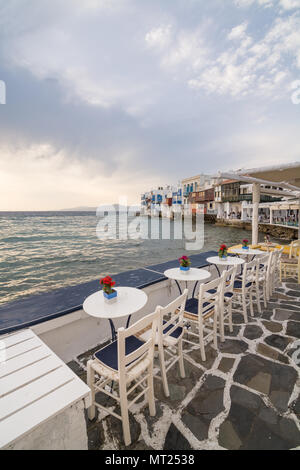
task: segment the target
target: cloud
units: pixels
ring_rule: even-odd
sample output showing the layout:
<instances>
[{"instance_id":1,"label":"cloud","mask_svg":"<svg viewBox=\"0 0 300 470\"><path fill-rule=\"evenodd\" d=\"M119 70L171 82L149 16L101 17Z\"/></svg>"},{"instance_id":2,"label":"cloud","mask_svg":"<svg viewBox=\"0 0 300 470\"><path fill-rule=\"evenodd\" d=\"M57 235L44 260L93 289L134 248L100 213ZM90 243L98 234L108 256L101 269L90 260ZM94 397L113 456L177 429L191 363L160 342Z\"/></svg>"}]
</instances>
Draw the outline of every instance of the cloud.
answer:
<instances>
[{"instance_id":1,"label":"cloud","mask_svg":"<svg viewBox=\"0 0 300 470\"><path fill-rule=\"evenodd\" d=\"M234 1L230 2L183 0L141 2L137 0L53 0L49 3L38 0L0 0L0 77L7 85L7 104L0 108L0 175L2 180L1 201L3 209L33 208L46 209L114 202L120 193L125 191L135 203L141 191L149 187L176 182L185 176L203 171L212 173L225 166L233 168L244 156L249 164L256 160L261 145L265 154L278 156L276 148L283 149L286 142L296 142L294 123L299 119L299 108L291 103L291 83L299 79L300 57L299 15L295 1ZM289 160L289 154L282 152L282 159ZM277 132L276 139L272 139L272 128ZM295 144L289 151L294 155Z\"/></svg>"}]
</instances>

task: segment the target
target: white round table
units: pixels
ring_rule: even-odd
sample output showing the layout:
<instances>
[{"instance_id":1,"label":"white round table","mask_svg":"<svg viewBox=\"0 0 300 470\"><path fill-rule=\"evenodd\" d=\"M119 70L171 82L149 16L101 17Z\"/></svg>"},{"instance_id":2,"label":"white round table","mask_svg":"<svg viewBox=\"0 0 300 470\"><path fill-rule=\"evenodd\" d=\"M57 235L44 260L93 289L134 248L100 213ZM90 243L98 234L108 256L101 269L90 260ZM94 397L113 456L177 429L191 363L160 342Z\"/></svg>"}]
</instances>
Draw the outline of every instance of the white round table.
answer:
<instances>
[{"instance_id":1,"label":"white round table","mask_svg":"<svg viewBox=\"0 0 300 470\"><path fill-rule=\"evenodd\" d=\"M115 327L113 321L115 319L129 316L128 317L126 328L129 326L131 315L144 307L148 299L148 297L146 293L140 289L128 287L119 287L114 289L118 292L117 298L109 300L104 299L103 291L99 291L86 298L83 304L83 310L89 315L98 318L108 319L110 323L112 334L112 339L113 341L117 338Z\"/></svg>"},{"instance_id":2,"label":"white round table","mask_svg":"<svg viewBox=\"0 0 300 470\"><path fill-rule=\"evenodd\" d=\"M219 265L222 266L226 266L227 268L230 266L237 265L241 265L245 263L245 260L237 257L229 256L228 256L226 260L224 259L220 259L220 257L219 256L215 256L213 257L208 257L206 261L212 264L214 264L218 272L218 273L220 277L220 271L218 267Z\"/></svg>"},{"instance_id":3,"label":"white round table","mask_svg":"<svg viewBox=\"0 0 300 470\"><path fill-rule=\"evenodd\" d=\"M178 287L180 294L183 294L178 281L185 281L187 287L187 282L196 282L193 292L193 297L198 282L202 281L203 282L207 280L211 277L211 273L204 269L191 268L187 271L183 271L178 268L172 268L164 272L164 276L175 281Z\"/></svg>"},{"instance_id":4,"label":"white round table","mask_svg":"<svg viewBox=\"0 0 300 470\"><path fill-rule=\"evenodd\" d=\"M256 255L263 254L265 253L261 250L257 249L252 249L250 248L247 250L240 248L235 248L237 249L232 249L231 252L232 253L240 255L251 255L255 256Z\"/></svg>"}]
</instances>

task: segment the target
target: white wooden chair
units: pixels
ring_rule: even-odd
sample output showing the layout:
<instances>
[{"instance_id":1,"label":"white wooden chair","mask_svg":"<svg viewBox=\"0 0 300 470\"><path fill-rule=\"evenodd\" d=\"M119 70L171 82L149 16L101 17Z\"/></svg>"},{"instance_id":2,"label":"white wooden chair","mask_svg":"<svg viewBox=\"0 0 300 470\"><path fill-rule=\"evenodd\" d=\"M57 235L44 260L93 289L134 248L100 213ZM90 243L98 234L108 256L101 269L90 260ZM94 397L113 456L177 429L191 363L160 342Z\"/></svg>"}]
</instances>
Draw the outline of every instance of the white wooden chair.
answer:
<instances>
[{"instance_id":1,"label":"white wooden chair","mask_svg":"<svg viewBox=\"0 0 300 470\"><path fill-rule=\"evenodd\" d=\"M224 286L226 273L224 272L221 277L205 284L203 282L200 286L198 298L187 299L184 317L196 327L197 334L190 330L188 334L197 338L197 342L184 338L184 342L196 346L200 345L201 357L203 361L206 361L205 345L212 335L215 349L217 349L217 335L218 321L223 318L222 305L224 305L220 300L224 292Z\"/></svg>"},{"instance_id":2,"label":"white wooden chair","mask_svg":"<svg viewBox=\"0 0 300 470\"><path fill-rule=\"evenodd\" d=\"M122 421L123 430L125 445L130 445L131 439L128 410L140 397L147 393L150 413L151 417L156 414L154 397L153 380L153 364L155 337L157 330L160 313L158 307L155 312L143 318L127 329L121 328L118 331L118 339L95 353L93 360L88 361L87 382L92 392L92 405L89 409L88 416L91 421L95 418L96 407L109 413ZM102 392L115 400L119 403L121 410L121 416L110 409L103 406L96 402L95 398L96 392ZM136 335L146 328L150 328L150 333L147 340L142 342ZM119 386L119 395L113 394L109 387L111 381L117 382ZM143 390L129 402L129 396L138 387ZM134 381L134 385L130 386Z\"/></svg>"},{"instance_id":3,"label":"white wooden chair","mask_svg":"<svg viewBox=\"0 0 300 470\"><path fill-rule=\"evenodd\" d=\"M262 311L261 306L261 302L263 302L265 309L267 306L267 291L269 284L268 278L270 275L270 268L268 271L268 267L270 264L270 259L273 255L272 251L270 253L264 255L260 257L257 257L256 262L257 263L254 280L255 289L258 308L259 313L263 312Z\"/></svg>"},{"instance_id":4,"label":"white wooden chair","mask_svg":"<svg viewBox=\"0 0 300 470\"><path fill-rule=\"evenodd\" d=\"M233 333L232 316L232 307L234 283L236 279L237 270L237 266L233 266L226 270L223 274L225 278L225 282L223 284L223 290L220 294L220 303L221 303L219 311L220 314L219 323L221 342L225 342L225 330L224 332L225 321L228 317L229 331ZM210 289L209 294L218 292L216 289Z\"/></svg>"},{"instance_id":5,"label":"white wooden chair","mask_svg":"<svg viewBox=\"0 0 300 470\"><path fill-rule=\"evenodd\" d=\"M183 294L170 303L165 307L158 306L159 314L158 329L155 342L158 349L160 365L160 375L156 373L155 378L162 380L165 396L170 397L167 376L168 371L179 361L179 369L181 378L185 378L182 343L184 332L184 320L183 316L189 289L185 289ZM140 337L142 339L146 341L149 335L149 331L145 331ZM166 360L166 354L168 357L168 363Z\"/></svg>"},{"instance_id":6,"label":"white wooden chair","mask_svg":"<svg viewBox=\"0 0 300 470\"><path fill-rule=\"evenodd\" d=\"M283 254L284 248L280 248L282 249L275 249L273 253L274 253L274 259L273 263L272 278L271 280L272 284L272 294L277 286L281 283L280 276L281 259Z\"/></svg>"},{"instance_id":7,"label":"white wooden chair","mask_svg":"<svg viewBox=\"0 0 300 470\"><path fill-rule=\"evenodd\" d=\"M228 317L229 330L232 334L233 330L232 319L232 306L234 294L234 284L236 280L237 266L233 266L233 267L224 272L225 281L223 287L224 291L221 293L220 302L224 304L220 308L220 328L221 342L225 342L224 321Z\"/></svg>"},{"instance_id":8,"label":"white wooden chair","mask_svg":"<svg viewBox=\"0 0 300 470\"><path fill-rule=\"evenodd\" d=\"M234 285L233 293L234 293L233 299L233 303L242 307L243 314L245 323L249 322L248 321L247 309L249 306L251 316L254 316L253 304L254 284L255 274L257 264L255 259L250 262L244 263L242 268L243 270L242 274L239 278L235 280ZM232 310L239 311L235 306ZM260 302L256 297L257 303Z\"/></svg>"}]
</instances>

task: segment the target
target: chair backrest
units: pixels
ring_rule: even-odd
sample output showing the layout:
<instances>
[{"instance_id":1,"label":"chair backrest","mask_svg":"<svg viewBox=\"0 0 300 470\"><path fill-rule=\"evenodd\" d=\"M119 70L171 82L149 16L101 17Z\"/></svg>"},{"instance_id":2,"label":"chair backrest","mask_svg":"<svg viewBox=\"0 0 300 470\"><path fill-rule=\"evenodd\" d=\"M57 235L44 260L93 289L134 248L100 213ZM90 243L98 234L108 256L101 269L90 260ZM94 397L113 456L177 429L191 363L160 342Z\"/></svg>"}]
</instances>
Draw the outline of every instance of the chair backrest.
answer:
<instances>
[{"instance_id":1,"label":"chair backrest","mask_svg":"<svg viewBox=\"0 0 300 470\"><path fill-rule=\"evenodd\" d=\"M237 271L237 266L234 266L232 267L226 271L224 271L225 282L224 285L224 294L227 293L233 293L234 283Z\"/></svg>"},{"instance_id":2,"label":"chair backrest","mask_svg":"<svg viewBox=\"0 0 300 470\"><path fill-rule=\"evenodd\" d=\"M198 300L198 319L199 319L211 310L212 307L218 307L220 300L224 294L224 288L226 276L226 271L224 271L220 277L214 280L204 284L204 283L200 285Z\"/></svg>"},{"instance_id":3,"label":"chair backrest","mask_svg":"<svg viewBox=\"0 0 300 470\"><path fill-rule=\"evenodd\" d=\"M279 249L275 250L276 260L276 268L279 263L284 250L283 246L281 249Z\"/></svg>"},{"instance_id":4,"label":"chair backrest","mask_svg":"<svg viewBox=\"0 0 300 470\"><path fill-rule=\"evenodd\" d=\"M242 283L242 290L244 290L250 287L248 285L250 281L251 283L256 276L257 265L257 261L255 258L251 261L243 264Z\"/></svg>"},{"instance_id":5,"label":"chair backrest","mask_svg":"<svg viewBox=\"0 0 300 470\"><path fill-rule=\"evenodd\" d=\"M158 306L159 311L158 334L158 341L162 342L169 336L178 328L183 326L184 314L186 302L188 294L188 289L185 289L182 295L178 297L173 301L164 307ZM167 320L164 319L168 316Z\"/></svg>"},{"instance_id":6,"label":"chair backrest","mask_svg":"<svg viewBox=\"0 0 300 470\"><path fill-rule=\"evenodd\" d=\"M153 360L154 351L156 334L158 326L160 312L158 306L155 311L155 312L144 317L128 328L126 329L122 327L118 329L118 366L120 375L124 374L134 366L135 366L140 362L146 359ZM126 354L126 339L144 331L146 329L151 329L151 334L147 341L143 342L143 344L132 352Z\"/></svg>"},{"instance_id":7,"label":"chair backrest","mask_svg":"<svg viewBox=\"0 0 300 470\"><path fill-rule=\"evenodd\" d=\"M300 252L300 240L295 240L290 244L289 257L290 258L296 258L298 255L299 250Z\"/></svg>"}]
</instances>

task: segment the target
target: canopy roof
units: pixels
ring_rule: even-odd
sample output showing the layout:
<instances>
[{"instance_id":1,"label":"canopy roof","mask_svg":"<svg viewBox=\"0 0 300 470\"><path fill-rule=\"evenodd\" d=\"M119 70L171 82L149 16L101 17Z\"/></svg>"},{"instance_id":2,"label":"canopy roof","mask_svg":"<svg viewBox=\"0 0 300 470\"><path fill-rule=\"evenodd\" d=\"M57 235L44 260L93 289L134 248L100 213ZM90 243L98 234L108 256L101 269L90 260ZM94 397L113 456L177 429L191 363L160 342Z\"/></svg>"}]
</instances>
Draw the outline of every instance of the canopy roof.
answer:
<instances>
[{"instance_id":1,"label":"canopy roof","mask_svg":"<svg viewBox=\"0 0 300 470\"><path fill-rule=\"evenodd\" d=\"M284 186L291 188L291 189L300 190L300 162L288 164L262 168L247 170L243 170L242 174L276 183L280 183Z\"/></svg>"},{"instance_id":2,"label":"canopy roof","mask_svg":"<svg viewBox=\"0 0 300 470\"><path fill-rule=\"evenodd\" d=\"M219 176L226 178L230 177L239 180L251 183L258 183L266 185L270 185L287 190L287 193L280 193L283 195L297 195L300 191L300 162L293 163L252 169L241 169L234 172L226 173L221 172Z\"/></svg>"}]
</instances>

